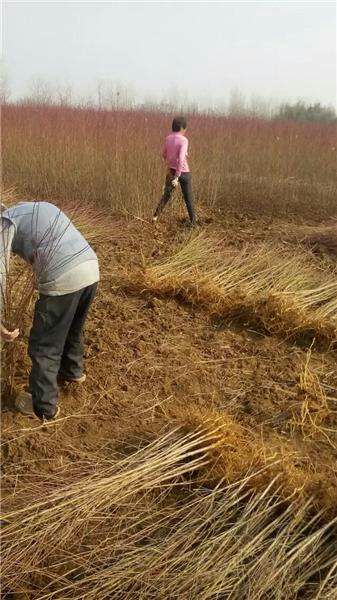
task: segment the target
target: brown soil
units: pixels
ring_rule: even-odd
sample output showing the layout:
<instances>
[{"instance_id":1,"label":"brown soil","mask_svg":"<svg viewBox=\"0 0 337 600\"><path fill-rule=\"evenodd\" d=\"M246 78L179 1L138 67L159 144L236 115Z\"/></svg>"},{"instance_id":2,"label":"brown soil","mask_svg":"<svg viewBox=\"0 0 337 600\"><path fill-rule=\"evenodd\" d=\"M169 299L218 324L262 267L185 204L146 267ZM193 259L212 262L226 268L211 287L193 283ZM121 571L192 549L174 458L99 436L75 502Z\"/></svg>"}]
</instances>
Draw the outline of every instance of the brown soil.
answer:
<instances>
[{"instance_id":1,"label":"brown soil","mask_svg":"<svg viewBox=\"0 0 337 600\"><path fill-rule=\"evenodd\" d=\"M88 377L85 386L68 385L62 388L60 398L62 417L56 424L46 429L36 422L9 411L2 413L3 463L3 494L6 505L14 506L16 494L25 481L46 473L57 473L68 464L93 455L111 458L139 446L170 423L187 424L192 419L230 418L240 435L244 435L257 452L259 463L280 458L282 475L287 493L301 490L313 497L317 506L336 514L337 498L337 375L335 354L311 351L310 370L328 407L322 418L317 389L309 385L307 389L299 384L307 358L307 349L234 323L213 319L202 310L172 298L161 298L132 287L132 282L144 265L170 253L175 246L191 233L169 215L154 229L151 223L140 221L125 222L121 236L96 248L100 257L102 279L98 296L91 311L86 334L86 366ZM249 222L238 217L216 224L206 215L202 221L210 233L222 233L228 245L240 245L249 241L275 239L275 224ZM30 363L26 355L28 327L19 345L20 358L16 381L18 388L26 383ZM253 460L249 450L244 459L219 473L232 481L249 469ZM309 426L301 411L305 402L310 408L318 426Z\"/></svg>"}]
</instances>

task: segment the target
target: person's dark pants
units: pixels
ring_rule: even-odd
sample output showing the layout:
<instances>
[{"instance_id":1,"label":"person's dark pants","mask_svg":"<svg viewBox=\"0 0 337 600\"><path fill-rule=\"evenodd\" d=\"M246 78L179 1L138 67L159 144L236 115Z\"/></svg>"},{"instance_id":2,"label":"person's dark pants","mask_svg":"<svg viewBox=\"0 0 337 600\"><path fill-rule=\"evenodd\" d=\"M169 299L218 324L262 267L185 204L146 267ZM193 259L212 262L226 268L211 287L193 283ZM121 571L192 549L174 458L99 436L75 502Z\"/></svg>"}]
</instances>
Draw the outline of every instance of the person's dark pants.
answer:
<instances>
[{"instance_id":1,"label":"person's dark pants","mask_svg":"<svg viewBox=\"0 0 337 600\"><path fill-rule=\"evenodd\" d=\"M73 293L59 296L40 295L36 303L32 328L30 334L28 352L32 362L32 367L29 380L29 390L32 395L34 412L40 418L51 419L55 414L57 409L58 391L57 379L59 375L65 379L75 379L83 376L83 327L91 304L94 298L98 284L96 283Z\"/></svg>"},{"instance_id":2,"label":"person's dark pants","mask_svg":"<svg viewBox=\"0 0 337 600\"><path fill-rule=\"evenodd\" d=\"M194 203L191 180L191 172L184 172L179 176L179 181L186 206L190 220L191 224L195 224L196 220L194 208ZM167 174L165 184L164 192L155 212L154 216L159 216L162 211L171 198L173 192L175 188L172 184L172 181L175 177L175 171L171 169Z\"/></svg>"}]
</instances>

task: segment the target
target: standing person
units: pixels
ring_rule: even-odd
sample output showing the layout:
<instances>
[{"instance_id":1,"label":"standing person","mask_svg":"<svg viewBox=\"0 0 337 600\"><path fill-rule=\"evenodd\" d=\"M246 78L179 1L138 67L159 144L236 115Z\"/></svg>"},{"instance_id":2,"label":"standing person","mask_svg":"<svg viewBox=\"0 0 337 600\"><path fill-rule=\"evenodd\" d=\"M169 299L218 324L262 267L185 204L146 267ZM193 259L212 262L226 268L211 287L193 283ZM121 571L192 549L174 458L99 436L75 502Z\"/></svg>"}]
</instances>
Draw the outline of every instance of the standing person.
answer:
<instances>
[{"instance_id":1,"label":"standing person","mask_svg":"<svg viewBox=\"0 0 337 600\"><path fill-rule=\"evenodd\" d=\"M192 227L196 224L191 179L191 175L187 161L188 140L185 136L187 125L185 117L174 117L172 124L172 133L167 136L165 142L162 155L167 165L167 172L164 191L163 195L154 214L153 220L155 223L165 206L169 201L175 188L180 183L181 188Z\"/></svg>"},{"instance_id":2,"label":"standing person","mask_svg":"<svg viewBox=\"0 0 337 600\"><path fill-rule=\"evenodd\" d=\"M96 254L81 234L66 215L54 205L47 202L23 202L2 211L1 216L0 250L1 290L3 297L11 250L32 265L37 283L39 297L36 303L32 328L30 333L28 351L32 364L29 380L29 392L20 392L15 401L16 409L25 415L48 421L58 416L58 377L65 381L80 383L84 382L86 377L83 370L83 347L82 330L92 301L95 295L99 279L99 268ZM19 330L9 331L1 322L1 339L8 342L13 341L19 335Z\"/></svg>"}]
</instances>

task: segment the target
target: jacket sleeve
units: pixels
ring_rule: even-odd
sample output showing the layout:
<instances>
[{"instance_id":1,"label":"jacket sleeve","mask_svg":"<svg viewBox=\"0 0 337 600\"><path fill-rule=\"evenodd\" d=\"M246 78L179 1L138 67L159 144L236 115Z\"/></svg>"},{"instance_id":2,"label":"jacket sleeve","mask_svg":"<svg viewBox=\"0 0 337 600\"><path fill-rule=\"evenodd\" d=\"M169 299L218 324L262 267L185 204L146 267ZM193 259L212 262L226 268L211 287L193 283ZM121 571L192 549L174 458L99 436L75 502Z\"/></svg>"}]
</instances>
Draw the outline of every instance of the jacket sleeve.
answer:
<instances>
[{"instance_id":1,"label":"jacket sleeve","mask_svg":"<svg viewBox=\"0 0 337 600\"><path fill-rule=\"evenodd\" d=\"M180 176L182 171L185 159L186 159L188 147L188 142L187 138L183 138L179 152L178 156L177 165L175 176L178 177Z\"/></svg>"}]
</instances>

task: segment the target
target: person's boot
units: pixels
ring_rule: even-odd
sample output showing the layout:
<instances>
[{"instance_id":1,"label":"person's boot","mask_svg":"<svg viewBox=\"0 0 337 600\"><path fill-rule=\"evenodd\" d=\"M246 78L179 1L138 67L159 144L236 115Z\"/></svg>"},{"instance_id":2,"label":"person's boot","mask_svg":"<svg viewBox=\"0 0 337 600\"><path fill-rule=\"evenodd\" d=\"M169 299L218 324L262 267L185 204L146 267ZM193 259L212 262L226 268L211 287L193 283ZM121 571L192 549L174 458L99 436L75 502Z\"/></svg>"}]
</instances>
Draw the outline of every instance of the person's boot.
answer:
<instances>
[{"instance_id":1,"label":"person's boot","mask_svg":"<svg viewBox=\"0 0 337 600\"><path fill-rule=\"evenodd\" d=\"M59 375L59 379L60 383L72 383L81 384L85 382L86 380L86 375L84 372L84 374L80 376L75 378L67 377L61 374Z\"/></svg>"},{"instance_id":2,"label":"person's boot","mask_svg":"<svg viewBox=\"0 0 337 600\"><path fill-rule=\"evenodd\" d=\"M22 414L31 418L39 418L35 413L33 407L32 395L28 392L24 391L20 391L17 395L15 399L15 406L16 410ZM51 421L55 419L59 416L61 408L57 407L56 412L54 416L50 418L42 418L46 421Z\"/></svg>"},{"instance_id":3,"label":"person's boot","mask_svg":"<svg viewBox=\"0 0 337 600\"><path fill-rule=\"evenodd\" d=\"M50 418L48 418L44 416L42 419L42 420L44 423L48 423L53 421L57 419L59 417L60 413L60 407L57 407L54 416Z\"/></svg>"},{"instance_id":4,"label":"person's boot","mask_svg":"<svg viewBox=\"0 0 337 600\"><path fill-rule=\"evenodd\" d=\"M34 412L33 408L32 395L28 392L22 391L17 394L14 402L16 410L22 414L29 417L33 418L37 418Z\"/></svg>"}]
</instances>

